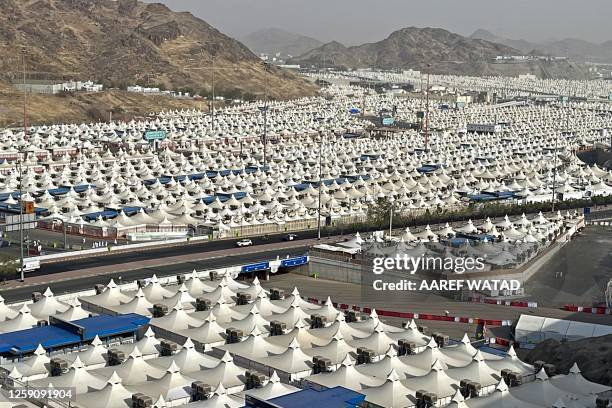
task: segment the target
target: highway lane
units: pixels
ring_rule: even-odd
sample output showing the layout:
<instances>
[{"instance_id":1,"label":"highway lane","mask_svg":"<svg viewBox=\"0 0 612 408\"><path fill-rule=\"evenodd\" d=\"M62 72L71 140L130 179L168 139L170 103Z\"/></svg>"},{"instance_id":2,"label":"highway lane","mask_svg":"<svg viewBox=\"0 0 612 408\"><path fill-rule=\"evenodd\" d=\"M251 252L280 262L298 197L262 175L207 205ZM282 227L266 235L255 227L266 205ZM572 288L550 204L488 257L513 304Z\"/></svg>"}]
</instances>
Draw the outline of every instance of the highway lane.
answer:
<instances>
[{"instance_id":1,"label":"highway lane","mask_svg":"<svg viewBox=\"0 0 612 408\"><path fill-rule=\"evenodd\" d=\"M246 253L197 261L189 261L162 266L137 269L127 272L118 272L80 278L76 277L72 279L38 284L33 286L27 286L4 290L0 289L0 293L7 303L29 299L33 291L43 292L48 286L56 295L90 289L96 284L100 283L105 284L112 278L118 283L148 278L155 274L159 277L190 273L194 268L198 271L272 260L278 256L282 258L288 256L301 256L307 252L308 246L292 248L255 253Z\"/></svg>"},{"instance_id":2,"label":"highway lane","mask_svg":"<svg viewBox=\"0 0 612 408\"><path fill-rule=\"evenodd\" d=\"M215 240L161 248L137 250L121 253L110 253L107 255L102 255L66 261L43 264L39 270L28 273L26 277L32 277L103 266L116 265L128 262L135 262L153 259L159 259L174 256L200 255L206 252L222 250L227 250L236 248L236 240ZM257 237L249 238L254 242L253 250L256 251L259 245L282 243L282 238L287 234L275 234L266 238L262 237ZM306 246L307 240L311 240L316 237L317 233L316 231L299 232L296 242L304 241Z\"/></svg>"}]
</instances>

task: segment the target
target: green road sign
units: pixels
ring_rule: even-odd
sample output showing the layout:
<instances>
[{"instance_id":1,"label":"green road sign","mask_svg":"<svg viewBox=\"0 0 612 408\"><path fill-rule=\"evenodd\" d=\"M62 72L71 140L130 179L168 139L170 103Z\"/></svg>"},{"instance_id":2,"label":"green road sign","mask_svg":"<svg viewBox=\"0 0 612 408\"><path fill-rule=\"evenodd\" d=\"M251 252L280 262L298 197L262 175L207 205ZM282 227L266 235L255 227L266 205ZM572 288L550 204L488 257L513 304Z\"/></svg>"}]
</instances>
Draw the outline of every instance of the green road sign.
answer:
<instances>
[{"instance_id":1,"label":"green road sign","mask_svg":"<svg viewBox=\"0 0 612 408\"><path fill-rule=\"evenodd\" d=\"M147 131L144 136L145 140L149 141L158 140L162 140L166 138L166 132L164 131Z\"/></svg>"}]
</instances>

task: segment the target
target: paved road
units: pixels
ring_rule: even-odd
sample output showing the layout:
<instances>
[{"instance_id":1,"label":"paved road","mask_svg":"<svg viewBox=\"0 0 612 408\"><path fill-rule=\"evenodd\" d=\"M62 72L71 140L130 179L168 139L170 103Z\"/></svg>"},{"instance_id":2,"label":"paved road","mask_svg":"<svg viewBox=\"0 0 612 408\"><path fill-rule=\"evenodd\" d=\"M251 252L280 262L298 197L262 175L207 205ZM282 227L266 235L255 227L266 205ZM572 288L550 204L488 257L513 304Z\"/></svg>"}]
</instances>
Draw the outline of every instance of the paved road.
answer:
<instances>
[{"instance_id":1,"label":"paved road","mask_svg":"<svg viewBox=\"0 0 612 408\"><path fill-rule=\"evenodd\" d=\"M220 268L275 259L276 257L297 256L304 255L308 247L296 247L281 249L268 249L261 252L250 252L232 253L236 251L225 251L226 255L214 256L198 260L188 260L157 266L146 266L126 272L126 271L111 271L79 277L83 272L78 270L76 275L72 272L72 278L64 279L66 275L41 277L37 279L28 278L24 284L13 283L12 287L5 289L0 289L0 293L7 302L12 302L29 299L33 291L44 291L48 286L56 294L60 294L89 289L99 283L106 284L112 278L117 282L131 281L151 277L154 273L161 277L189 273L194 269L201 270Z\"/></svg>"},{"instance_id":2,"label":"paved road","mask_svg":"<svg viewBox=\"0 0 612 408\"><path fill-rule=\"evenodd\" d=\"M605 289L608 282L612 277L612 227L589 226L569 243L565 245L555 257L548 262L526 283L525 288L528 297L543 306L552 307L560 307L566 304L574 304L582 306L590 306L594 303L600 303L605 301Z\"/></svg>"},{"instance_id":3,"label":"paved road","mask_svg":"<svg viewBox=\"0 0 612 408\"><path fill-rule=\"evenodd\" d=\"M28 273L26 277L32 277L103 266L118 265L129 263L179 256L201 256L205 253L209 252L227 250L236 250L236 240L217 240L171 246L152 249L147 248L121 253L111 253L93 257L89 256L84 258L42 265L40 270ZM315 242L316 230L314 234L310 232L299 235L298 240L290 242L281 241L284 234L266 237L251 238L255 246L242 249L252 252L260 251L260 247L267 247L271 245L276 247L295 246L306 246L311 245Z\"/></svg>"}]
</instances>

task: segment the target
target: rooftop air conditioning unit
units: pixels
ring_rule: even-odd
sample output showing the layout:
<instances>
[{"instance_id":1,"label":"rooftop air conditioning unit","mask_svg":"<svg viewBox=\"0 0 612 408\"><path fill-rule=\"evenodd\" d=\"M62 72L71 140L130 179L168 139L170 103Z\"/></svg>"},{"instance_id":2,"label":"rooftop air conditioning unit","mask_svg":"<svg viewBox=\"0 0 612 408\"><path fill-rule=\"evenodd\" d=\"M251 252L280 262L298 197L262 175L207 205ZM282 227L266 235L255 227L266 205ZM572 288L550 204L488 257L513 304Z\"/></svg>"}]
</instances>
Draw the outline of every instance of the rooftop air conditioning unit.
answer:
<instances>
[{"instance_id":1,"label":"rooftop air conditioning unit","mask_svg":"<svg viewBox=\"0 0 612 408\"><path fill-rule=\"evenodd\" d=\"M428 327L426 326L418 326L417 328L422 334L426 334L426 333L428 329Z\"/></svg>"},{"instance_id":2,"label":"rooftop air conditioning unit","mask_svg":"<svg viewBox=\"0 0 612 408\"><path fill-rule=\"evenodd\" d=\"M113 348L108 350L107 354L108 360L108 364L109 366L113 366L122 364L125 360L125 354L123 351Z\"/></svg>"},{"instance_id":3,"label":"rooftop air conditioning unit","mask_svg":"<svg viewBox=\"0 0 612 408\"><path fill-rule=\"evenodd\" d=\"M428 408L431 407L435 406L436 403L438 399L437 395L435 393L427 392L422 396L423 406Z\"/></svg>"},{"instance_id":4,"label":"rooftop air conditioning unit","mask_svg":"<svg viewBox=\"0 0 612 408\"><path fill-rule=\"evenodd\" d=\"M219 279L219 277L218 273L214 271L210 271L209 273L209 277L211 281L214 281Z\"/></svg>"},{"instance_id":5,"label":"rooftop air conditioning unit","mask_svg":"<svg viewBox=\"0 0 612 408\"><path fill-rule=\"evenodd\" d=\"M141 279L139 280L137 280L137 284L138 288L142 289L143 288L147 285L146 284L145 280Z\"/></svg>"},{"instance_id":6,"label":"rooftop air conditioning unit","mask_svg":"<svg viewBox=\"0 0 612 408\"><path fill-rule=\"evenodd\" d=\"M267 376L257 372L246 372L245 376L247 381L246 386L248 390L256 388L262 388Z\"/></svg>"},{"instance_id":7,"label":"rooftop air conditioning unit","mask_svg":"<svg viewBox=\"0 0 612 408\"><path fill-rule=\"evenodd\" d=\"M270 324L270 335L272 336L283 335L287 327L286 323L278 321L271 321Z\"/></svg>"},{"instance_id":8,"label":"rooftop air conditioning unit","mask_svg":"<svg viewBox=\"0 0 612 408\"><path fill-rule=\"evenodd\" d=\"M323 328L327 322L327 318L324 316L318 314L314 314L310 316L311 320L311 328Z\"/></svg>"},{"instance_id":9,"label":"rooftop air conditioning unit","mask_svg":"<svg viewBox=\"0 0 612 408\"><path fill-rule=\"evenodd\" d=\"M272 288L270 292L270 300L280 300L284 299L284 290L276 288Z\"/></svg>"},{"instance_id":10,"label":"rooftop air conditioning unit","mask_svg":"<svg viewBox=\"0 0 612 408\"><path fill-rule=\"evenodd\" d=\"M470 394L469 385L471 382L471 380L467 379L462 379L464 380L460 380L460 389L459 389L461 394L464 398L468 398Z\"/></svg>"},{"instance_id":11,"label":"rooftop air conditioning unit","mask_svg":"<svg viewBox=\"0 0 612 408\"><path fill-rule=\"evenodd\" d=\"M231 344L240 342L244 336L244 335L243 331L235 328L230 328L226 329L226 340L227 344Z\"/></svg>"},{"instance_id":12,"label":"rooftop air conditioning unit","mask_svg":"<svg viewBox=\"0 0 612 408\"><path fill-rule=\"evenodd\" d=\"M41 327L48 326L48 324L49 324L47 320L41 320L37 321L37 327Z\"/></svg>"},{"instance_id":13,"label":"rooftop air conditioning unit","mask_svg":"<svg viewBox=\"0 0 612 408\"><path fill-rule=\"evenodd\" d=\"M606 398L602 397L597 397L596 400L596 408L607 408L610 402L610 400Z\"/></svg>"},{"instance_id":14,"label":"rooftop air conditioning unit","mask_svg":"<svg viewBox=\"0 0 612 408\"><path fill-rule=\"evenodd\" d=\"M442 348L449 344L449 336L441 334L434 334L433 336L439 348Z\"/></svg>"},{"instance_id":15,"label":"rooftop air conditioning unit","mask_svg":"<svg viewBox=\"0 0 612 408\"><path fill-rule=\"evenodd\" d=\"M153 318L157 318L165 316L168 312L168 306L163 304L154 304L153 307Z\"/></svg>"},{"instance_id":16,"label":"rooftop air conditioning unit","mask_svg":"<svg viewBox=\"0 0 612 408\"><path fill-rule=\"evenodd\" d=\"M345 321L348 323L356 322L361 320L361 316L360 313L353 310L346 310L344 314L345 314Z\"/></svg>"},{"instance_id":17,"label":"rooftop air conditioning unit","mask_svg":"<svg viewBox=\"0 0 612 408\"><path fill-rule=\"evenodd\" d=\"M95 293L97 294L101 294L104 290L104 285L100 284L96 284L94 287Z\"/></svg>"},{"instance_id":18,"label":"rooftop air conditioning unit","mask_svg":"<svg viewBox=\"0 0 612 408\"><path fill-rule=\"evenodd\" d=\"M522 385L524 381L524 377L521 373L513 372L512 372L508 374L507 384L511 387L514 387Z\"/></svg>"},{"instance_id":19,"label":"rooftop air conditioning unit","mask_svg":"<svg viewBox=\"0 0 612 408\"><path fill-rule=\"evenodd\" d=\"M206 311L211 309L212 308L212 304L211 300L206 298L201 297L196 299L196 311Z\"/></svg>"},{"instance_id":20,"label":"rooftop air conditioning unit","mask_svg":"<svg viewBox=\"0 0 612 408\"><path fill-rule=\"evenodd\" d=\"M403 356L401 355L406 355L415 354L416 352L416 347L417 349L416 343L410 341L405 339L400 339L399 341L398 339L398 344L399 350L398 355Z\"/></svg>"},{"instance_id":21,"label":"rooftop air conditioning unit","mask_svg":"<svg viewBox=\"0 0 612 408\"><path fill-rule=\"evenodd\" d=\"M468 385L468 389L470 397L474 398L478 397L480 392L482 388L481 384L477 382L470 382Z\"/></svg>"},{"instance_id":22,"label":"rooftop air conditioning unit","mask_svg":"<svg viewBox=\"0 0 612 408\"><path fill-rule=\"evenodd\" d=\"M174 354L178 351L179 347L177 343L167 340L161 340L160 345L160 354L163 356L170 356Z\"/></svg>"},{"instance_id":23,"label":"rooftop air conditioning unit","mask_svg":"<svg viewBox=\"0 0 612 408\"><path fill-rule=\"evenodd\" d=\"M60 358L56 357L50 359L50 366L51 376L60 376L68 371L69 367L68 366L68 362Z\"/></svg>"},{"instance_id":24,"label":"rooftop air conditioning unit","mask_svg":"<svg viewBox=\"0 0 612 408\"><path fill-rule=\"evenodd\" d=\"M191 384L192 396L193 401L199 401L206 400L212 392L212 387L208 384L201 381L196 381Z\"/></svg>"},{"instance_id":25,"label":"rooftop air conditioning unit","mask_svg":"<svg viewBox=\"0 0 612 408\"><path fill-rule=\"evenodd\" d=\"M144 394L140 393L135 393L137 394L132 394L132 407L135 408L143 408L152 407L153 405L153 399L150 397Z\"/></svg>"},{"instance_id":26,"label":"rooftop air conditioning unit","mask_svg":"<svg viewBox=\"0 0 612 408\"><path fill-rule=\"evenodd\" d=\"M326 373L331 371L332 362L329 358L321 357L317 360L317 365L315 371L318 373Z\"/></svg>"},{"instance_id":27,"label":"rooftop air conditioning unit","mask_svg":"<svg viewBox=\"0 0 612 408\"><path fill-rule=\"evenodd\" d=\"M367 364L372 362L375 356L375 352L372 350L368 348L364 347L358 347L357 350L357 364Z\"/></svg>"},{"instance_id":28,"label":"rooftop air conditioning unit","mask_svg":"<svg viewBox=\"0 0 612 408\"><path fill-rule=\"evenodd\" d=\"M252 301L252 297L251 294L246 293L242 292L238 292L237 297L237 304L240 305L244 305L248 304Z\"/></svg>"},{"instance_id":29,"label":"rooftop air conditioning unit","mask_svg":"<svg viewBox=\"0 0 612 408\"><path fill-rule=\"evenodd\" d=\"M176 277L177 283L178 285L182 285L185 281L185 277L182 275L177 275Z\"/></svg>"},{"instance_id":30,"label":"rooftop air conditioning unit","mask_svg":"<svg viewBox=\"0 0 612 408\"><path fill-rule=\"evenodd\" d=\"M541 370L546 363L547 362L540 360L538 360L533 363L535 371L538 372Z\"/></svg>"},{"instance_id":31,"label":"rooftop air conditioning unit","mask_svg":"<svg viewBox=\"0 0 612 408\"><path fill-rule=\"evenodd\" d=\"M32 292L31 297L33 302L35 303L42 299L43 295L42 296L41 292Z\"/></svg>"}]
</instances>

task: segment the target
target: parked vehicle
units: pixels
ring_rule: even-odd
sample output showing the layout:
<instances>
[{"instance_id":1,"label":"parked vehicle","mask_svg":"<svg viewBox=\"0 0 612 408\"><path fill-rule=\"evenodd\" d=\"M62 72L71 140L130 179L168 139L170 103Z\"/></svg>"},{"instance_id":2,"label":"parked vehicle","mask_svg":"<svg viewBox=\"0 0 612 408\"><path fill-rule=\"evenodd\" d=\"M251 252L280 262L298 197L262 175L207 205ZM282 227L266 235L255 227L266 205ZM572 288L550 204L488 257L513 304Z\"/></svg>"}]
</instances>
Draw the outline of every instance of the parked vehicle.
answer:
<instances>
[{"instance_id":1,"label":"parked vehicle","mask_svg":"<svg viewBox=\"0 0 612 408\"><path fill-rule=\"evenodd\" d=\"M298 237L298 235L294 234L288 234L283 237L284 242L285 241L293 241L297 239Z\"/></svg>"},{"instance_id":2,"label":"parked vehicle","mask_svg":"<svg viewBox=\"0 0 612 408\"><path fill-rule=\"evenodd\" d=\"M243 247L252 246L253 244L253 242L249 239L243 239L238 241L237 241L236 245L239 247Z\"/></svg>"}]
</instances>

